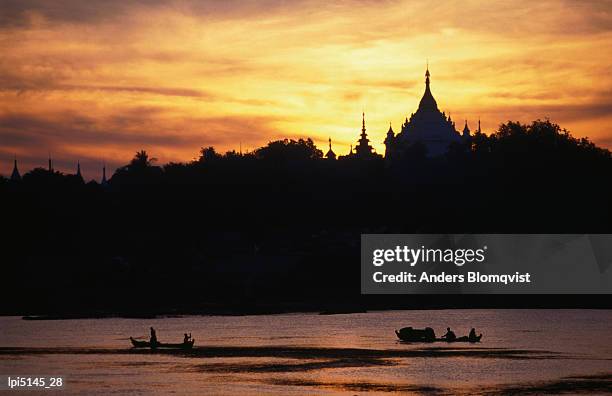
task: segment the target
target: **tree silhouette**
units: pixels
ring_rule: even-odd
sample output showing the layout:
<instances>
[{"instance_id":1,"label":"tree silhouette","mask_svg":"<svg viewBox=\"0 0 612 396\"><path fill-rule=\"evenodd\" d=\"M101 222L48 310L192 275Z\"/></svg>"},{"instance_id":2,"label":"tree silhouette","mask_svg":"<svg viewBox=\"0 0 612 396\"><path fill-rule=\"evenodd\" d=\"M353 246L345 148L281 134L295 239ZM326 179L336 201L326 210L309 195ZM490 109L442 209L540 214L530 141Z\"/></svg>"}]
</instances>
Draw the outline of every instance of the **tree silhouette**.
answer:
<instances>
[{"instance_id":1,"label":"tree silhouette","mask_svg":"<svg viewBox=\"0 0 612 396\"><path fill-rule=\"evenodd\" d=\"M301 162L323 158L323 154L322 150L318 149L312 140L309 138L307 139L292 140L286 139L269 142L267 146L260 148L255 151L256 158L267 161L280 162Z\"/></svg>"},{"instance_id":2,"label":"tree silhouette","mask_svg":"<svg viewBox=\"0 0 612 396\"><path fill-rule=\"evenodd\" d=\"M132 184L136 185L143 184L151 184L160 180L163 173L161 168L152 164L158 160L155 158L150 158L148 154L145 150L141 150L136 153L130 163L117 169L115 173L111 178L112 184L126 186Z\"/></svg>"},{"instance_id":3,"label":"tree silhouette","mask_svg":"<svg viewBox=\"0 0 612 396\"><path fill-rule=\"evenodd\" d=\"M222 158L222 156L215 151L214 147L210 146L212 147L201 148L200 151L200 156L198 160L198 161L206 163L206 162L210 162L218 160Z\"/></svg>"},{"instance_id":4,"label":"tree silhouette","mask_svg":"<svg viewBox=\"0 0 612 396\"><path fill-rule=\"evenodd\" d=\"M148 154L145 150L141 150L135 154L134 158L130 162L129 166L134 169L140 169L152 166L157 160L156 158L149 158Z\"/></svg>"}]
</instances>

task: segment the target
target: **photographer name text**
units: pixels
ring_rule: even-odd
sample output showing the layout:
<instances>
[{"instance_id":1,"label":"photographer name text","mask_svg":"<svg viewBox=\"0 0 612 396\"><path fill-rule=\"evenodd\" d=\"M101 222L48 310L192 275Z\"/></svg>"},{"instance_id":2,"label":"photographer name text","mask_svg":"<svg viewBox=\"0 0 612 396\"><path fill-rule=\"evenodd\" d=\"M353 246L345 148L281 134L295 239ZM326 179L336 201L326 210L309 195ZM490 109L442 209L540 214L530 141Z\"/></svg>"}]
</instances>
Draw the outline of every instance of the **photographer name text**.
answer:
<instances>
[{"instance_id":1,"label":"photographer name text","mask_svg":"<svg viewBox=\"0 0 612 396\"><path fill-rule=\"evenodd\" d=\"M473 263L483 263L486 258L487 245L476 249L436 249L423 247L413 248L406 246L396 246L395 248L385 249L375 249L372 253L372 265L379 267L392 262L405 264L412 267L422 263L451 263L458 267ZM531 274L527 272L523 273L519 272L498 274L488 274L477 271L471 271L464 274L458 274L442 272L434 273L424 271L416 272L403 271L392 274L387 274L382 271L377 271L372 274L374 283L495 283L507 285L514 283L532 283Z\"/></svg>"}]
</instances>

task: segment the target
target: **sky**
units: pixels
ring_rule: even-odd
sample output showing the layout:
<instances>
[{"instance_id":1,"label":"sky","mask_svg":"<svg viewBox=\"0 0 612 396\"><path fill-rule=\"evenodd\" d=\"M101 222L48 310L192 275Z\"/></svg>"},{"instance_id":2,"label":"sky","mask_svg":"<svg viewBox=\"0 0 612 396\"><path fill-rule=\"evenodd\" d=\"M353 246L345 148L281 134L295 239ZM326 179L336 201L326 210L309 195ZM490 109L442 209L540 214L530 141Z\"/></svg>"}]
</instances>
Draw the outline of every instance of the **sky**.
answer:
<instances>
[{"instance_id":1,"label":"sky","mask_svg":"<svg viewBox=\"0 0 612 396\"><path fill-rule=\"evenodd\" d=\"M86 179L100 179L103 161L111 170L128 162L137 150L145 149L161 163L189 161L197 157L200 147L214 146L218 151L255 149L275 139L310 137L325 151L330 137L336 154L346 154L359 137L362 111L366 114L367 132L377 152L384 153L383 141L390 122L397 133L403 120L416 110L424 89L424 72L428 61L431 74L431 88L441 110L449 112L461 130L466 119L473 130L480 118L484 132L491 133L501 123L510 120L525 122L548 118L580 137L588 137L600 146L612 148L612 1L526 0L507 1L355 0L326 1L238 0L104 0L0 0L0 174L9 175L16 154L22 173L36 166L46 166L48 155L53 157L56 169L71 173L79 160Z\"/></svg>"}]
</instances>

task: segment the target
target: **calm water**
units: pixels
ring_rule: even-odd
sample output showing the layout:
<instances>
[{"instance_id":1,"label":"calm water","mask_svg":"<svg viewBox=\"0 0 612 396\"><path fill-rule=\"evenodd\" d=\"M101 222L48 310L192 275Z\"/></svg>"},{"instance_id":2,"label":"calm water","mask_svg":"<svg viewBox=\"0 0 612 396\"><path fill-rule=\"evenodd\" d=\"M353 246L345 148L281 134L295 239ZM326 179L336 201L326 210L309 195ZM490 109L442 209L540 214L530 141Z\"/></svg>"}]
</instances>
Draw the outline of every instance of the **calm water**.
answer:
<instances>
[{"instance_id":1,"label":"calm water","mask_svg":"<svg viewBox=\"0 0 612 396\"><path fill-rule=\"evenodd\" d=\"M53 321L24 321L17 317L0 317L0 374L56 374L68 377L68 387L62 394L128 394L132 395L167 394L325 394L329 393L370 394L386 394L390 392L491 393L521 392L535 386L543 392L568 388L571 392L610 393L612 368L612 311L590 310L441 310L437 311L392 311L342 315L294 314L232 317L196 316L147 320L133 319L108 319ZM393 330L405 326L421 327L432 326L440 335L448 325L459 335L466 335L472 326L484 334L481 344L404 344L397 341ZM129 336L147 336L149 326L156 327L160 341L181 342L183 332L191 332L198 348L192 352L154 352L147 350L136 353L130 350ZM566 377L580 377L569 384Z\"/></svg>"}]
</instances>

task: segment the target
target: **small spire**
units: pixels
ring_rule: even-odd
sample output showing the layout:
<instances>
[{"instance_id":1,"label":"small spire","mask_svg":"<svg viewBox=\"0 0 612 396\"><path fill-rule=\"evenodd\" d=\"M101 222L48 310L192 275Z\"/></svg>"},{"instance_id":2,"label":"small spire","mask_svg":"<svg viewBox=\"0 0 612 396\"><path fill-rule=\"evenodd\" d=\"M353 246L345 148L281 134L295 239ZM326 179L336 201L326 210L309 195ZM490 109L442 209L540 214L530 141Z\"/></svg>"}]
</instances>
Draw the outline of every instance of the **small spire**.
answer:
<instances>
[{"instance_id":1,"label":"small spire","mask_svg":"<svg viewBox=\"0 0 612 396\"><path fill-rule=\"evenodd\" d=\"M79 177L82 177L81 172L80 161L77 161L77 171L76 175Z\"/></svg>"},{"instance_id":2,"label":"small spire","mask_svg":"<svg viewBox=\"0 0 612 396\"><path fill-rule=\"evenodd\" d=\"M481 123L480 118L479 116L478 123L478 128L477 132L480 133L481 133Z\"/></svg>"},{"instance_id":3,"label":"small spire","mask_svg":"<svg viewBox=\"0 0 612 396\"><path fill-rule=\"evenodd\" d=\"M465 125L463 130L462 132L464 136L469 136L470 134L470 130L468 126L467 119L465 121Z\"/></svg>"},{"instance_id":4,"label":"small spire","mask_svg":"<svg viewBox=\"0 0 612 396\"><path fill-rule=\"evenodd\" d=\"M372 148L369 144L369 140L367 136L365 122L365 112L362 112L362 129L360 137L356 146L356 154L358 157L365 158L372 154Z\"/></svg>"},{"instance_id":5,"label":"small spire","mask_svg":"<svg viewBox=\"0 0 612 396\"><path fill-rule=\"evenodd\" d=\"M13 181L18 181L22 179L18 170L17 163L17 158L15 153L14 160L14 168L12 172L11 177L10 179Z\"/></svg>"},{"instance_id":6,"label":"small spire","mask_svg":"<svg viewBox=\"0 0 612 396\"><path fill-rule=\"evenodd\" d=\"M387 147L388 144L392 144L393 140L395 136L394 131L393 132L391 121L389 124L389 129L386 135L386 137L384 141L384 143Z\"/></svg>"},{"instance_id":7,"label":"small spire","mask_svg":"<svg viewBox=\"0 0 612 396\"><path fill-rule=\"evenodd\" d=\"M325 156L326 158L331 160L336 159L336 155L333 151L332 148L332 144L331 137L329 137L329 149Z\"/></svg>"},{"instance_id":8,"label":"small spire","mask_svg":"<svg viewBox=\"0 0 612 396\"><path fill-rule=\"evenodd\" d=\"M51 156L49 153L48 164L48 171L52 173L54 170L52 165L52 161Z\"/></svg>"},{"instance_id":9,"label":"small spire","mask_svg":"<svg viewBox=\"0 0 612 396\"><path fill-rule=\"evenodd\" d=\"M364 135L366 131L365 122L365 114L366 113L362 112L362 132Z\"/></svg>"},{"instance_id":10,"label":"small spire","mask_svg":"<svg viewBox=\"0 0 612 396\"><path fill-rule=\"evenodd\" d=\"M107 185L106 170L105 161L103 161L102 174L103 172L101 183L101 185Z\"/></svg>"}]
</instances>

